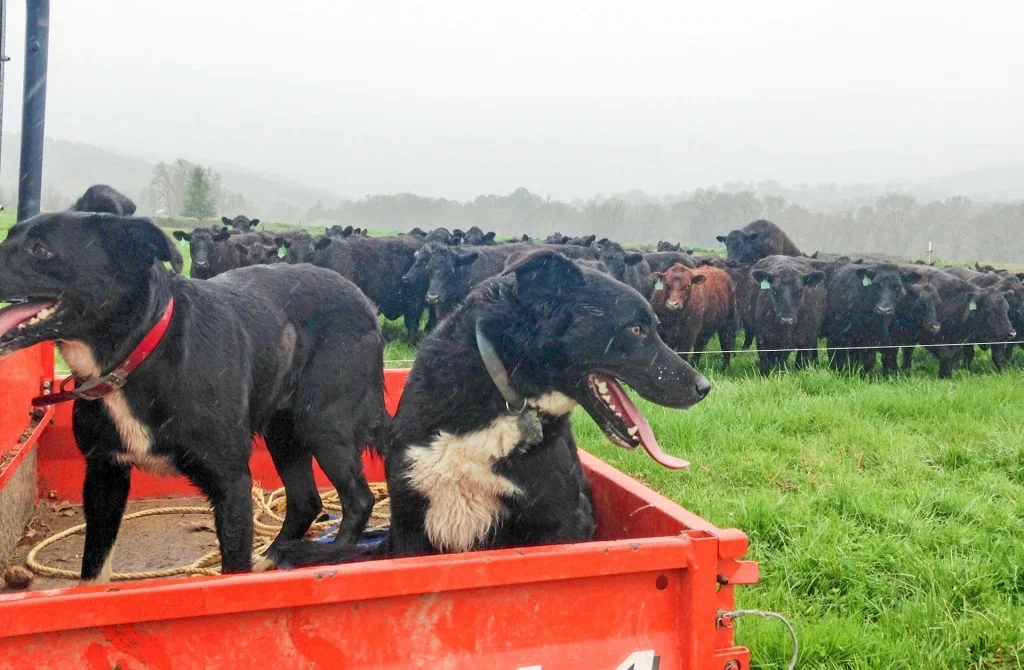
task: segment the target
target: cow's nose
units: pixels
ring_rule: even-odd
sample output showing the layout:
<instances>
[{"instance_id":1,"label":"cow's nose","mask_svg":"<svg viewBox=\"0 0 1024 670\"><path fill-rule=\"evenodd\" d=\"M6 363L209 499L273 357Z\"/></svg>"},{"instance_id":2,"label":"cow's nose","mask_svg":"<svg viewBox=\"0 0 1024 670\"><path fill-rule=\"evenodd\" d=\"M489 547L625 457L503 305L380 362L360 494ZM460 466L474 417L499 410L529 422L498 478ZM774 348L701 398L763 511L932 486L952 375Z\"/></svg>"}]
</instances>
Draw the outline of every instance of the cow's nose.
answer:
<instances>
[{"instance_id":1,"label":"cow's nose","mask_svg":"<svg viewBox=\"0 0 1024 670\"><path fill-rule=\"evenodd\" d=\"M666 301L666 307L673 310L678 309L680 308L680 304L678 301L670 300L671 301Z\"/></svg>"},{"instance_id":2,"label":"cow's nose","mask_svg":"<svg viewBox=\"0 0 1024 670\"><path fill-rule=\"evenodd\" d=\"M887 307L877 306L876 311L880 314L885 316L889 315L893 313L893 307Z\"/></svg>"},{"instance_id":3,"label":"cow's nose","mask_svg":"<svg viewBox=\"0 0 1024 670\"><path fill-rule=\"evenodd\" d=\"M780 317L780 322L785 325L793 325L795 322L795 318L790 316L785 316L787 317Z\"/></svg>"},{"instance_id":4,"label":"cow's nose","mask_svg":"<svg viewBox=\"0 0 1024 670\"><path fill-rule=\"evenodd\" d=\"M941 329L941 325L936 323L937 324L932 324L930 328L932 333L938 333Z\"/></svg>"},{"instance_id":5,"label":"cow's nose","mask_svg":"<svg viewBox=\"0 0 1024 670\"><path fill-rule=\"evenodd\" d=\"M429 293L427 294L426 295L426 302L429 304L435 304L438 300L438 294Z\"/></svg>"},{"instance_id":6,"label":"cow's nose","mask_svg":"<svg viewBox=\"0 0 1024 670\"><path fill-rule=\"evenodd\" d=\"M1017 334L1015 330L1010 330L1008 334L1008 337L1012 339L1012 338L1016 337Z\"/></svg>"}]
</instances>

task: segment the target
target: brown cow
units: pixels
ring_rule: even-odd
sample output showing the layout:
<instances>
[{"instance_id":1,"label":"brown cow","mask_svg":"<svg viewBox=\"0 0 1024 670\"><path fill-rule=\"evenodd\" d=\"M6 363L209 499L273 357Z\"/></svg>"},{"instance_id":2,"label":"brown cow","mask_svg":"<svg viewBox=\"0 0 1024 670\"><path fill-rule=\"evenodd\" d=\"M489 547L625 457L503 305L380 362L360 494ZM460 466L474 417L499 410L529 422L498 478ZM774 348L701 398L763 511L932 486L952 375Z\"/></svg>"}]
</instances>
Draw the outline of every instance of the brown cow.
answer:
<instances>
[{"instance_id":1,"label":"brown cow","mask_svg":"<svg viewBox=\"0 0 1024 670\"><path fill-rule=\"evenodd\" d=\"M681 264L676 264L663 273L654 273L655 284L650 300L660 321L659 331L664 341L678 352L694 352L692 363L696 364L708 341L717 332L722 352L729 352L734 348L737 324L736 291L732 280L726 272L712 267L688 268ZM723 353L724 366L729 367L731 353Z\"/></svg>"}]
</instances>

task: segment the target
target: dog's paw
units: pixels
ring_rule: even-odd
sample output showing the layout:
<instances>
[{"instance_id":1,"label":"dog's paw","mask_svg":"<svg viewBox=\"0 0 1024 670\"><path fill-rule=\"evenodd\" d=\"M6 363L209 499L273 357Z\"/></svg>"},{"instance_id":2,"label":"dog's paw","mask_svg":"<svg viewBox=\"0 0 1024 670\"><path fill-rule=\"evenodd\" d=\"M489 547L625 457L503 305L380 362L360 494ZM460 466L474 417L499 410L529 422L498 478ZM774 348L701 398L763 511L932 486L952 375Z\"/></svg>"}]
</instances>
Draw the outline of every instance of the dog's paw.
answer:
<instances>
[{"instance_id":1,"label":"dog's paw","mask_svg":"<svg viewBox=\"0 0 1024 670\"><path fill-rule=\"evenodd\" d=\"M277 568L275 561L266 555L257 555L253 557L252 571L255 573L263 572Z\"/></svg>"}]
</instances>

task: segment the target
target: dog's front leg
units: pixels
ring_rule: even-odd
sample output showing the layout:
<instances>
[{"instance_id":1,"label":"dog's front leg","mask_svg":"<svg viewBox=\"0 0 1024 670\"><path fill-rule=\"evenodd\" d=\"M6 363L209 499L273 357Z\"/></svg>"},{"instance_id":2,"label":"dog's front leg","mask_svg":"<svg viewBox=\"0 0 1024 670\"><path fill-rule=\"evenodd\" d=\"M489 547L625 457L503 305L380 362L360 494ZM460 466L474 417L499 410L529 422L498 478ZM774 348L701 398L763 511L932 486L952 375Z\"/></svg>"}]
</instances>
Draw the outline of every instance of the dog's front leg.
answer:
<instances>
[{"instance_id":1,"label":"dog's front leg","mask_svg":"<svg viewBox=\"0 0 1024 670\"><path fill-rule=\"evenodd\" d=\"M110 581L112 552L129 494L131 467L113 462L107 453L87 460L83 499L86 522L86 534L81 572L82 582L105 583Z\"/></svg>"},{"instance_id":2,"label":"dog's front leg","mask_svg":"<svg viewBox=\"0 0 1024 670\"><path fill-rule=\"evenodd\" d=\"M214 489L206 491L214 510L215 526L222 557L222 574L250 572L252 568L253 534L253 513L251 493L251 477L247 468L244 472L234 473L222 479Z\"/></svg>"}]
</instances>

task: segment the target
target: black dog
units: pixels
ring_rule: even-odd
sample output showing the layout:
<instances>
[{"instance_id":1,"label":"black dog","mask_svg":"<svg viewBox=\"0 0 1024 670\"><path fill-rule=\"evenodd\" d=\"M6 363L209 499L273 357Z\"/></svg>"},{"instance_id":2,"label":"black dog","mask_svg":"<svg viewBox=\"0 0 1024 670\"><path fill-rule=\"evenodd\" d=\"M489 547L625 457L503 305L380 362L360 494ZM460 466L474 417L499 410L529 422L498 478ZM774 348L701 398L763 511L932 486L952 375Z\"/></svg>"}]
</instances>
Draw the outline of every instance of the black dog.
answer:
<instances>
[{"instance_id":1,"label":"black dog","mask_svg":"<svg viewBox=\"0 0 1024 670\"><path fill-rule=\"evenodd\" d=\"M652 307L637 291L597 271L581 266L554 251L544 250L532 253L473 291L464 304L423 343L407 383L394 423L385 461L392 513L390 533L378 549L332 546L306 541L286 543L278 554L280 567L411 555L590 540L596 529L590 492L576 449L569 414L576 405L581 405L614 443L630 450L641 444L655 459L672 468L686 465L661 453L649 425L615 380L625 381L650 402L683 409L703 399L711 385L660 340Z\"/></svg>"},{"instance_id":2,"label":"black dog","mask_svg":"<svg viewBox=\"0 0 1024 670\"><path fill-rule=\"evenodd\" d=\"M280 542L301 537L322 508L313 478L312 457L316 459L341 494L345 515L338 542L354 541L368 520L375 499L363 477L360 454L364 445L378 445L389 420L383 406L382 340L375 309L353 284L331 271L307 266L255 266L199 282L170 274L160 262L172 258L169 238L147 219L65 212L38 216L13 227L0 247L0 300L16 303L0 312L0 355L46 340L55 340L80 385L73 394L84 395L95 380L134 358L136 346L169 324L151 352L123 382L110 378L101 399L76 399L73 415L74 435L87 463L83 497L87 528L81 575L84 580L103 579L109 572L111 550L128 497L132 465L157 473L182 473L207 495L213 505L224 573L250 571L253 535L248 462L253 433L262 433L288 492L285 525L268 553L272 558Z\"/></svg>"}]
</instances>

